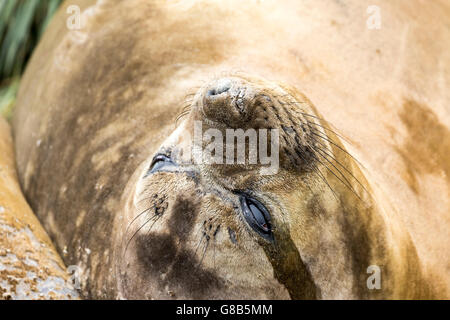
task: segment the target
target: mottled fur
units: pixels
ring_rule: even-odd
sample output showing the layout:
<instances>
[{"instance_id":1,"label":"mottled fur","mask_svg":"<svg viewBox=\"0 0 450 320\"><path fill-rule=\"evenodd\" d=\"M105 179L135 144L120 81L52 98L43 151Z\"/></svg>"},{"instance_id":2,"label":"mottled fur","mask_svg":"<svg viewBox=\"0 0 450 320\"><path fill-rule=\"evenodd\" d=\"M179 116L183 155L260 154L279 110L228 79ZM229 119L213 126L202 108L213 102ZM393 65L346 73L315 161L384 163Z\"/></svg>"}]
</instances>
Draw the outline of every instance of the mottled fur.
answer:
<instances>
[{"instance_id":1,"label":"mottled fur","mask_svg":"<svg viewBox=\"0 0 450 320\"><path fill-rule=\"evenodd\" d=\"M418 1L381 1L383 25L381 31L365 29L367 1L347 1L345 7L336 1L285 1L281 2L203 1L166 2L137 0L111 1L67 1L78 4L85 10L86 23L80 32L65 29L65 6L55 18L31 60L21 86L14 123L19 176L27 198L57 246L67 265L76 264L84 269L82 296L97 298L448 298L448 253L449 182L445 165L438 160L432 162L432 171L427 157L413 155L422 151L441 160L446 148L434 148L435 139L412 143L422 135L416 129L424 113L427 123L440 121L438 134L448 146L448 98L449 69L448 48L450 7L442 1L433 1L424 9ZM280 173L264 177L249 167L183 165L175 172L146 175L153 156L158 152L172 151L175 162L183 159L192 144L191 128L196 118L215 126L281 128ZM224 101L216 111L202 112L205 89L217 79L230 76L256 94L244 104L252 109L244 116L236 118L233 105ZM235 190L246 190L266 205L274 221L276 245L266 243L248 228L241 214ZM369 290L366 285L368 266L377 264L382 270L382 290ZM419 114L403 111L415 105L421 106ZM351 143L341 140L343 134Z\"/></svg>"}]
</instances>

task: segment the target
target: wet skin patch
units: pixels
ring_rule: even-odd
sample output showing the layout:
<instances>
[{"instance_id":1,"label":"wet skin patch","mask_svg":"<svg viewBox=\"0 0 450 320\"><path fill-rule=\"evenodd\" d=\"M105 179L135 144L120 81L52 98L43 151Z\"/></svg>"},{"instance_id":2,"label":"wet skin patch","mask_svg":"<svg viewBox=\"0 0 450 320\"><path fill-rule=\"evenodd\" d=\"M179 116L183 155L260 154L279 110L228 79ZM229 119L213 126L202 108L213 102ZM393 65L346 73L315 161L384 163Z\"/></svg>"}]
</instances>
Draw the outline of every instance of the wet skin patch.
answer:
<instances>
[{"instance_id":1,"label":"wet skin patch","mask_svg":"<svg viewBox=\"0 0 450 320\"><path fill-rule=\"evenodd\" d=\"M273 244L263 240L259 240L263 249L274 270L274 276L279 282L285 286L289 293L291 299L316 299L320 297L320 293L314 283L311 275L305 264L303 263L298 250L291 238L290 238L288 230L280 230L280 227L275 234L275 241Z\"/></svg>"},{"instance_id":2,"label":"wet skin patch","mask_svg":"<svg viewBox=\"0 0 450 320\"><path fill-rule=\"evenodd\" d=\"M343 241L347 249L345 254L347 255L345 260L351 272L354 276L356 281L353 282L353 292L357 293L359 297L369 297L369 292L366 286L366 281L367 277L366 268L370 265L374 258L371 253L371 247L373 243L368 232L371 220L367 221L361 216L366 213L355 209L350 210L341 205L340 209L343 213L338 218L336 225L337 229L336 232L341 232L344 236ZM325 211L320 202L319 197L315 195L308 203L308 208L312 215L318 217L323 217L331 214ZM382 243L381 239L385 239L381 228L377 236L380 242L380 248L382 248ZM343 200L341 203L345 203Z\"/></svg>"},{"instance_id":3,"label":"wet skin patch","mask_svg":"<svg viewBox=\"0 0 450 320\"><path fill-rule=\"evenodd\" d=\"M444 173L448 184L450 184L450 130L444 125L439 120L435 113L428 107L413 100L405 100L402 110L399 115L408 132L408 136L404 144L400 147L395 148L404 161L405 167L405 171L404 176L409 186L415 193L419 193L419 176L423 174L440 174Z\"/></svg>"}]
</instances>

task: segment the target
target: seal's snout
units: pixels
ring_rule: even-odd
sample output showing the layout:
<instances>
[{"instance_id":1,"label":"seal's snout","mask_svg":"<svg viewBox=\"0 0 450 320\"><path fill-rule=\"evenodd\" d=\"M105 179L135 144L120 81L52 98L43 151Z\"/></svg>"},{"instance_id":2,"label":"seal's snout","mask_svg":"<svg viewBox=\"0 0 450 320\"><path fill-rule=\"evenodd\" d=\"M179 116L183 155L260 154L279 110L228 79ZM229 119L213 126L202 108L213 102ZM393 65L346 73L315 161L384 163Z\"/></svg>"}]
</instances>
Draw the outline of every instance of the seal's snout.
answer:
<instances>
[{"instance_id":1,"label":"seal's snout","mask_svg":"<svg viewBox=\"0 0 450 320\"><path fill-rule=\"evenodd\" d=\"M248 120L253 106L255 96L254 91L249 83L242 79L236 78L223 78L213 82L205 88L203 100L203 114L209 119L225 123L231 126L237 125L244 121Z\"/></svg>"}]
</instances>

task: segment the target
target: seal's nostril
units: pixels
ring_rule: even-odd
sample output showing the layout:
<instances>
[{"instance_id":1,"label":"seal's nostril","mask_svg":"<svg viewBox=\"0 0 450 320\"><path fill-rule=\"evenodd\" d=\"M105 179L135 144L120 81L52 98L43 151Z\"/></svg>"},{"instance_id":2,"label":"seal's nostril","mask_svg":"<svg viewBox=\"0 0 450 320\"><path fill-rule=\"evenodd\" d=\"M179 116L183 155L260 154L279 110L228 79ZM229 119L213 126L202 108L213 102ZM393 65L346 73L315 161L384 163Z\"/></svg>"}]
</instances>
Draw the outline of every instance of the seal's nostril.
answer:
<instances>
[{"instance_id":1,"label":"seal's nostril","mask_svg":"<svg viewBox=\"0 0 450 320\"><path fill-rule=\"evenodd\" d=\"M218 81L214 87L209 90L208 89L207 95L210 96L218 95L228 91L231 87L231 81L228 79L222 79Z\"/></svg>"}]
</instances>

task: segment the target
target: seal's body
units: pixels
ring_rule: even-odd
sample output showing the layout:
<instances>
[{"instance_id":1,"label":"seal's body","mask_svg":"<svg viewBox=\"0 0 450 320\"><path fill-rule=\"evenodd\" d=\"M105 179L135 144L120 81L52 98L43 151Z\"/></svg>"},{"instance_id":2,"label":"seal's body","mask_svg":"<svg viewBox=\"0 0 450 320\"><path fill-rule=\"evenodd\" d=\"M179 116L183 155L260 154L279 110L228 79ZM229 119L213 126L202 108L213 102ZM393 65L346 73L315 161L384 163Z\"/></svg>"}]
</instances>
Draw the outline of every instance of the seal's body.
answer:
<instances>
[{"instance_id":1,"label":"seal's body","mask_svg":"<svg viewBox=\"0 0 450 320\"><path fill-rule=\"evenodd\" d=\"M20 189L15 168L14 154L10 128L6 120L0 117L0 245L0 300L5 299L69 299L78 297L69 279L69 275L62 261L46 233L28 205Z\"/></svg>"},{"instance_id":2,"label":"seal's body","mask_svg":"<svg viewBox=\"0 0 450 320\"><path fill-rule=\"evenodd\" d=\"M53 21L33 57L22 82L14 122L19 175L27 197L60 251L67 250L63 257L67 265L78 265L82 270L82 295L96 298L448 298L448 253L449 135L448 91L450 62L447 53L450 30L444 25L450 15L449 6L437 0L423 9L419 3L383 1L379 6L381 25L368 23L374 8L364 1L266 2L248 1L182 1L170 3L137 1L68 1ZM193 133L199 121L203 129L223 133L228 129L279 129L279 167L276 174L264 175L252 165L214 164L192 161ZM68 30L66 8L76 3L83 10L81 29ZM338 131L349 140L341 141Z\"/></svg>"}]
</instances>

